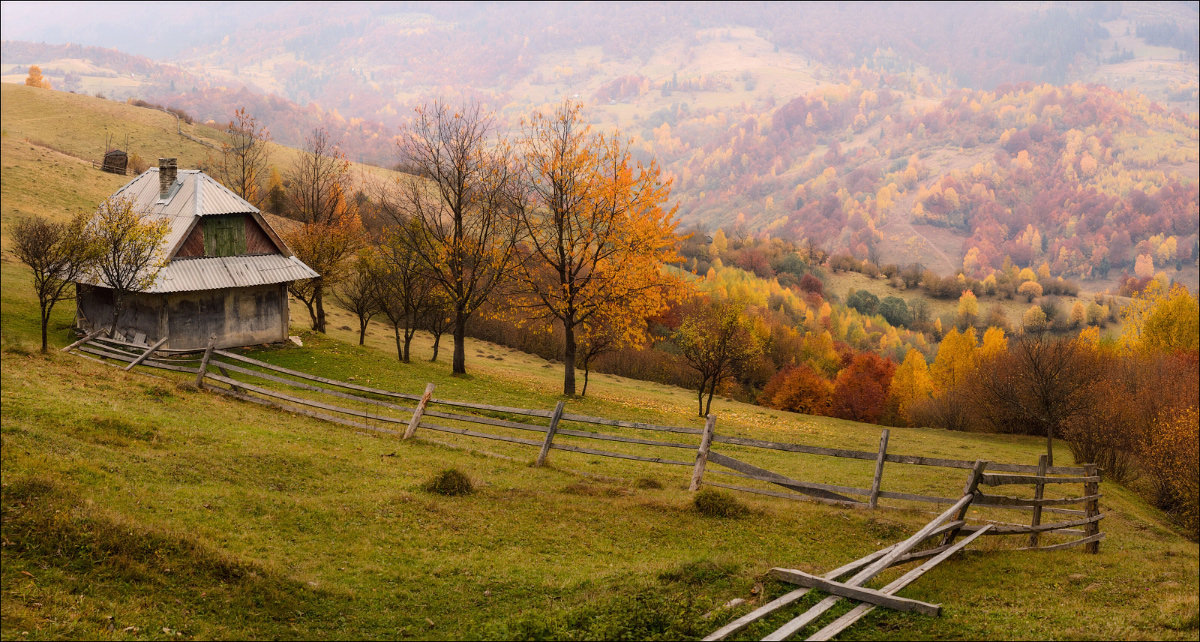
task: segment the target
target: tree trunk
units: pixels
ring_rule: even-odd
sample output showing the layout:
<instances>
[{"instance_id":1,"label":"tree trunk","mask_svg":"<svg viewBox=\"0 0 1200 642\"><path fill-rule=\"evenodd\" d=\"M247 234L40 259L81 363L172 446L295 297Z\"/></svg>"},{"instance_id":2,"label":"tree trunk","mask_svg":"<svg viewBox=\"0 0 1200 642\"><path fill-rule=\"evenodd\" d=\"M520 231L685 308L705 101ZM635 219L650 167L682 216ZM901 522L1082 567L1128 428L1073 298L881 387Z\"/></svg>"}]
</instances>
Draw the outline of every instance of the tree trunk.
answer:
<instances>
[{"instance_id":1,"label":"tree trunk","mask_svg":"<svg viewBox=\"0 0 1200 642\"><path fill-rule=\"evenodd\" d=\"M589 368L585 363L583 370L584 373L582 390L579 395L581 398L586 396L587 386L588 388Z\"/></svg>"},{"instance_id":2,"label":"tree trunk","mask_svg":"<svg viewBox=\"0 0 1200 642\"><path fill-rule=\"evenodd\" d=\"M393 325L395 341L397 350L398 360L403 362L403 352L401 344L400 336L399 327L398 325Z\"/></svg>"},{"instance_id":3,"label":"tree trunk","mask_svg":"<svg viewBox=\"0 0 1200 642\"><path fill-rule=\"evenodd\" d=\"M1047 466L1053 466L1053 447L1052 443L1053 439L1053 430L1047 427Z\"/></svg>"},{"instance_id":4,"label":"tree trunk","mask_svg":"<svg viewBox=\"0 0 1200 642\"><path fill-rule=\"evenodd\" d=\"M110 338L114 338L117 331L119 315L121 307L121 301L122 297L118 289L114 289L113 294L113 309L112 322L109 329L109 334Z\"/></svg>"},{"instance_id":5,"label":"tree trunk","mask_svg":"<svg viewBox=\"0 0 1200 642\"><path fill-rule=\"evenodd\" d=\"M315 330L322 333L326 333L326 317L323 305L323 283L319 281L315 287L314 295L316 310L317 310Z\"/></svg>"},{"instance_id":6,"label":"tree trunk","mask_svg":"<svg viewBox=\"0 0 1200 642\"><path fill-rule=\"evenodd\" d=\"M571 319L567 319L564 323L564 354L563 358L564 370L563 395L568 396L574 396L576 387L575 367L576 347L576 343L573 324Z\"/></svg>"},{"instance_id":7,"label":"tree trunk","mask_svg":"<svg viewBox=\"0 0 1200 642\"><path fill-rule=\"evenodd\" d=\"M41 352L45 354L48 350L48 332L49 312L44 304L41 307Z\"/></svg>"},{"instance_id":8,"label":"tree trunk","mask_svg":"<svg viewBox=\"0 0 1200 642\"><path fill-rule=\"evenodd\" d=\"M465 333L466 319L464 314L460 310L456 312L453 332L454 346L452 365L452 374L466 374L465 365Z\"/></svg>"},{"instance_id":9,"label":"tree trunk","mask_svg":"<svg viewBox=\"0 0 1200 642\"><path fill-rule=\"evenodd\" d=\"M365 335L369 320L362 317L360 317L360 324L359 345L363 346L365 342Z\"/></svg>"},{"instance_id":10,"label":"tree trunk","mask_svg":"<svg viewBox=\"0 0 1200 642\"><path fill-rule=\"evenodd\" d=\"M711 410L711 405L717 383L719 378L715 376L709 386L707 404L704 411L700 416L706 416L710 414Z\"/></svg>"},{"instance_id":11,"label":"tree trunk","mask_svg":"<svg viewBox=\"0 0 1200 642\"><path fill-rule=\"evenodd\" d=\"M411 328L410 326L406 326L404 330L403 353L403 357L402 361L405 363L410 363L410 349L411 341L416 332L415 328Z\"/></svg>"},{"instance_id":12,"label":"tree trunk","mask_svg":"<svg viewBox=\"0 0 1200 642\"><path fill-rule=\"evenodd\" d=\"M432 352L431 362L436 362L438 358L439 347L441 335L441 333L433 333L434 337Z\"/></svg>"},{"instance_id":13,"label":"tree trunk","mask_svg":"<svg viewBox=\"0 0 1200 642\"><path fill-rule=\"evenodd\" d=\"M698 417L705 417L704 406L704 394L707 383L707 379L702 379L702 380L699 386L698 399Z\"/></svg>"}]
</instances>

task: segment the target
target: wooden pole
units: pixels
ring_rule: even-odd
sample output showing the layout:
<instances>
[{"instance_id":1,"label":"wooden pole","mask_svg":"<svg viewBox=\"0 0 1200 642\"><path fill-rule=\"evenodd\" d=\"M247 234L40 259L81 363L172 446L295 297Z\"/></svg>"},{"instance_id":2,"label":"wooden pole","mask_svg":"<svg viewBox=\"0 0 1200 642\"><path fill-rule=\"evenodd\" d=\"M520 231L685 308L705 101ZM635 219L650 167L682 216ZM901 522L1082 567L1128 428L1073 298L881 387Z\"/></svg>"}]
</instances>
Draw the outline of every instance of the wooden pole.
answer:
<instances>
[{"instance_id":1,"label":"wooden pole","mask_svg":"<svg viewBox=\"0 0 1200 642\"><path fill-rule=\"evenodd\" d=\"M535 465L539 467L544 466L555 435L564 410L565 401L559 401L554 409L547 432L536 461Z\"/></svg>"},{"instance_id":2,"label":"wooden pole","mask_svg":"<svg viewBox=\"0 0 1200 642\"><path fill-rule=\"evenodd\" d=\"M409 423L403 435L403 439L407 439L411 438L417 428L426 406L430 400L435 388L434 384L430 382L427 385L424 392L413 413Z\"/></svg>"},{"instance_id":3,"label":"wooden pole","mask_svg":"<svg viewBox=\"0 0 1200 642\"><path fill-rule=\"evenodd\" d=\"M696 457L693 474L688 490L693 492L698 490L700 486L707 461L709 452L715 431L716 416L710 413L707 417L701 442Z\"/></svg>"},{"instance_id":4,"label":"wooden pole","mask_svg":"<svg viewBox=\"0 0 1200 642\"><path fill-rule=\"evenodd\" d=\"M102 329L95 330L71 344L61 349L62 352L68 352L82 344L86 343L104 331L102 327Z\"/></svg>"},{"instance_id":5,"label":"wooden pole","mask_svg":"<svg viewBox=\"0 0 1200 642\"><path fill-rule=\"evenodd\" d=\"M163 338L155 344L147 349L143 354L139 356L124 367L124 371L128 371L150 356L154 351L166 343L170 336Z\"/></svg>"},{"instance_id":6,"label":"wooden pole","mask_svg":"<svg viewBox=\"0 0 1200 642\"><path fill-rule=\"evenodd\" d=\"M1096 517L1099 513L1099 499L1089 499L1085 504L1086 517ZM1094 497L1099 494L1099 482L1088 481L1084 485L1084 495ZM1085 534L1087 538L1099 535L1100 531L1099 520L1088 523L1085 527ZM1086 477L1095 477L1099 475L1099 468L1094 464L1085 464ZM1085 545L1085 552L1093 554L1099 554L1099 543L1098 539Z\"/></svg>"},{"instance_id":7,"label":"wooden pole","mask_svg":"<svg viewBox=\"0 0 1200 642\"><path fill-rule=\"evenodd\" d=\"M964 496L969 496L973 497L977 492L978 486L983 475L984 470L989 462L977 460L974 465L966 483L963 492ZM960 529L954 529L943 535L940 545L945 546L951 544L958 534ZM971 504L969 502L962 507L954 517L954 521L964 521L966 514Z\"/></svg>"},{"instance_id":8,"label":"wooden pole","mask_svg":"<svg viewBox=\"0 0 1200 642\"><path fill-rule=\"evenodd\" d=\"M213 353L215 345L215 336L210 337L210 341L204 353L201 364L198 371L195 383L197 388L203 388L203 380L206 375L207 367Z\"/></svg>"},{"instance_id":9,"label":"wooden pole","mask_svg":"<svg viewBox=\"0 0 1200 642\"><path fill-rule=\"evenodd\" d=\"M873 509L877 508L878 502L878 495L880 491L883 470L890 430L884 429L881 436L879 448L869 502L869 507Z\"/></svg>"},{"instance_id":10,"label":"wooden pole","mask_svg":"<svg viewBox=\"0 0 1200 642\"><path fill-rule=\"evenodd\" d=\"M1039 456L1037 477L1045 477L1047 473L1048 463L1048 457L1044 454ZM1032 514L1031 527L1035 528L1040 525L1041 520L1042 508L1040 505L1034 505ZM1035 485L1034 491L1036 500L1043 500L1045 484L1044 481L1039 480ZM1035 531L1030 535L1029 544L1030 547L1038 547L1039 533Z\"/></svg>"}]
</instances>

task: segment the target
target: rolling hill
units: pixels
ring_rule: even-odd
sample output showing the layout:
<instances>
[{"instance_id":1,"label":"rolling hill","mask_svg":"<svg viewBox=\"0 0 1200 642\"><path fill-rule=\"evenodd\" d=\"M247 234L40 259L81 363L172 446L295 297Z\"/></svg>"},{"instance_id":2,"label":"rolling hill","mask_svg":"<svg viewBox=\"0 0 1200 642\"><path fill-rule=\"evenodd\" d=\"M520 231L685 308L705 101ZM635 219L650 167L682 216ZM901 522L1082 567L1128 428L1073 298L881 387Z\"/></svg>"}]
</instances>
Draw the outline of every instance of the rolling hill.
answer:
<instances>
[{"instance_id":1,"label":"rolling hill","mask_svg":"<svg viewBox=\"0 0 1200 642\"><path fill-rule=\"evenodd\" d=\"M297 146L314 126L325 126L341 138L351 157L383 165L397 163L392 137L414 105L434 98L483 101L498 112L500 128L515 131L530 111L568 98L584 102L594 125L630 135L643 158L657 160L675 179L673 198L685 223L795 240L812 238L827 248L886 263L920 262L942 273L981 276L1010 258L1020 266L1048 264L1054 273L1110 287L1144 255L1169 276L1194 288L1200 285L1196 220L1198 159L1197 13L1183 3L924 5L883 3L862 13L830 5L631 5L614 12L593 5L395 5L348 5L333 21L313 19L317 6L300 6L243 18L235 5L215 23L230 26L207 41L174 47L170 64L102 48L6 41L3 46L5 80L18 81L30 63L41 63L57 86L122 98L136 95L221 122L242 105L271 127L278 141Z\"/></svg>"}]
</instances>

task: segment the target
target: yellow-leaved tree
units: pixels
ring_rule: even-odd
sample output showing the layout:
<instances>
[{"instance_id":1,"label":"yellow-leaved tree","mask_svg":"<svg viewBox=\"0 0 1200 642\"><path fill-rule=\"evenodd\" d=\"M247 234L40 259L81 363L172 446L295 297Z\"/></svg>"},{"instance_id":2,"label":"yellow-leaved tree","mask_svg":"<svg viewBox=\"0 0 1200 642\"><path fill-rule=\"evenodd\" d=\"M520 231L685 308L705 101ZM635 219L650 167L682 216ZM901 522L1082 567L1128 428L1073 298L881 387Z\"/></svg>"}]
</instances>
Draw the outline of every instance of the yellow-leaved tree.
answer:
<instances>
[{"instance_id":1,"label":"yellow-leaved tree","mask_svg":"<svg viewBox=\"0 0 1200 642\"><path fill-rule=\"evenodd\" d=\"M116 331L118 321L129 294L147 290L154 284L159 272L166 262L165 255L158 250L169 229L168 221L164 218L157 219L136 210L131 200L122 198L109 198L102 203L89 224L89 231L98 247L98 258L95 264L95 283L113 289L114 299L111 333Z\"/></svg>"},{"instance_id":2,"label":"yellow-leaved tree","mask_svg":"<svg viewBox=\"0 0 1200 642\"><path fill-rule=\"evenodd\" d=\"M659 168L652 163L647 167L633 161L627 143L617 136L594 133L582 120L579 105L565 102L552 114L535 113L525 125L517 147L521 163L521 188L516 212L522 233L522 253L516 269L520 286L512 308L525 310L535 319L559 323L563 329L564 395L576 395L576 364L580 330L588 335L589 352L607 345L635 345L644 342L647 318L659 314L679 294L681 282L665 273L663 265L676 259L675 208L666 208L670 183L662 180Z\"/></svg>"},{"instance_id":3,"label":"yellow-leaved tree","mask_svg":"<svg viewBox=\"0 0 1200 642\"><path fill-rule=\"evenodd\" d=\"M902 423L912 424L912 418L910 412L915 404L929 399L933 391L933 386L928 367L923 355L915 349L910 349L906 355L904 361L897 369L893 377L889 391L889 403L895 410L896 416Z\"/></svg>"},{"instance_id":4,"label":"yellow-leaved tree","mask_svg":"<svg viewBox=\"0 0 1200 642\"><path fill-rule=\"evenodd\" d=\"M1195 350L1200 346L1200 301L1183 286L1177 285L1166 291L1158 280L1152 280L1143 291L1134 296L1131 302L1122 311L1124 326L1121 342L1127 349L1154 352L1169 352Z\"/></svg>"},{"instance_id":5,"label":"yellow-leaved tree","mask_svg":"<svg viewBox=\"0 0 1200 642\"><path fill-rule=\"evenodd\" d=\"M989 327L984 333L979 347L977 351L977 359L981 362L997 357L1006 352L1008 347L1008 341L1003 330L998 327Z\"/></svg>"}]
</instances>

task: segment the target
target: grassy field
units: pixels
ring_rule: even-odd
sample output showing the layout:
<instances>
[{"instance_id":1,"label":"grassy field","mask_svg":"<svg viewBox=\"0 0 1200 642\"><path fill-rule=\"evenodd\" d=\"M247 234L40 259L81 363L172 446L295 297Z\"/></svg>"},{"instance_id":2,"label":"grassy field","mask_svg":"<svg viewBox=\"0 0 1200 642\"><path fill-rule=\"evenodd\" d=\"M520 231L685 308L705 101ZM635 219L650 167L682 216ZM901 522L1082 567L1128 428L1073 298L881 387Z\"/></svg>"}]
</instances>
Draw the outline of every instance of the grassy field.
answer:
<instances>
[{"instance_id":1,"label":"grassy field","mask_svg":"<svg viewBox=\"0 0 1200 642\"><path fill-rule=\"evenodd\" d=\"M861 511L750 495L738 496L751 512L738 519L705 518L692 508L685 469L555 451L549 468L532 468L535 449L444 438L399 441L225 398L187 385L187 377L153 378L59 353L36 354L37 316L26 270L5 253L0 268L0 511L0 637L7 639L100 638L695 639L788 588L764 577L773 565L820 573L904 537L931 517L920 510ZM1104 483L1107 538L1096 557L1074 550L1037 554L1011 551L1014 542L990 540L926 575L903 595L945 605L941 619L877 611L843 635L849 638L996 638L1197 639L1200 553L1155 511L1119 485ZM429 363L429 337L418 336L411 365L396 363L390 333L375 325L365 347L354 345L348 316L337 310L328 338L294 329L306 345L254 350L262 359L327 376L415 394L434 381L440 397L537 408L553 408L562 379L558 367L535 357L476 341L468 343L468 377L450 376L448 338L441 362ZM4 94L3 247L12 217L31 211L55 216L107 196L113 178L10 136L8 93ZM720 399L714 403L721 433L871 450L881 427L774 411ZM698 427L691 391L594 374L587 399L567 402L572 412ZM1043 445L1035 438L893 428L891 452L1032 463ZM755 462L807 479L862 485L869 463L771 452ZM952 493L966 476L925 467L888 467L886 488ZM478 490L468 496L444 497L421 490L426 479L451 466L469 475ZM742 635L758 639L817 600L814 595ZM69 342L72 306L59 306L51 325L53 345ZM720 607L736 597L749 602L732 610ZM292 307L293 321L305 319L303 308Z\"/></svg>"}]
</instances>

